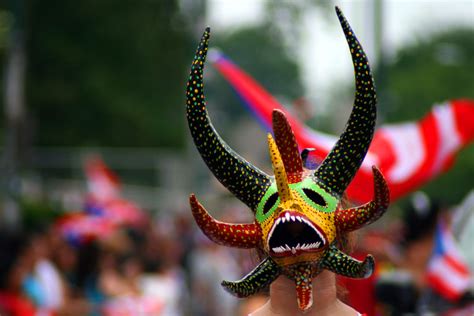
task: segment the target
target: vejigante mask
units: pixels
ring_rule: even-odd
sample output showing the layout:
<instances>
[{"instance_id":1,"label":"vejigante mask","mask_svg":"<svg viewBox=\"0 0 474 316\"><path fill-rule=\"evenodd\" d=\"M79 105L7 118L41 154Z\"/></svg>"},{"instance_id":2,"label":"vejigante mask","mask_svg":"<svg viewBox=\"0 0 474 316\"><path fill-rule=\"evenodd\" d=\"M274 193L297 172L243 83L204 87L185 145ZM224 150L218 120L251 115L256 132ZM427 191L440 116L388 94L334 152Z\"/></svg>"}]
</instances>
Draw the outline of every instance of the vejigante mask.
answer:
<instances>
[{"instance_id":1,"label":"vejigante mask","mask_svg":"<svg viewBox=\"0 0 474 316\"><path fill-rule=\"evenodd\" d=\"M335 8L350 49L355 71L356 91L353 109L345 129L334 147L317 169L310 170L305 168L290 125L282 112L273 111L273 136L268 134L268 146L275 176L267 175L233 151L221 138L215 130L207 113L203 87L203 69L208 48L209 28L205 30L193 61L187 88L187 119L194 142L203 159L216 178L234 195L249 207L254 212L255 222L248 224L232 224L220 222L213 218L192 194L190 200L193 215L200 228L212 241L225 246L243 248L258 248L266 256L256 268L238 282L223 281L222 285L231 293L239 297L249 296L266 287L282 274L295 282L298 304L301 310L308 310L312 304L312 279L324 269L352 278L364 278L370 276L374 268L374 258L369 255L361 262L338 250L337 238L373 222L383 214L388 206L389 194L385 181L378 169L373 167L375 193L372 201L362 206L342 210L340 203L343 193L363 161L373 136L376 114L376 98L373 80L366 55L341 11Z\"/></svg>"}]
</instances>

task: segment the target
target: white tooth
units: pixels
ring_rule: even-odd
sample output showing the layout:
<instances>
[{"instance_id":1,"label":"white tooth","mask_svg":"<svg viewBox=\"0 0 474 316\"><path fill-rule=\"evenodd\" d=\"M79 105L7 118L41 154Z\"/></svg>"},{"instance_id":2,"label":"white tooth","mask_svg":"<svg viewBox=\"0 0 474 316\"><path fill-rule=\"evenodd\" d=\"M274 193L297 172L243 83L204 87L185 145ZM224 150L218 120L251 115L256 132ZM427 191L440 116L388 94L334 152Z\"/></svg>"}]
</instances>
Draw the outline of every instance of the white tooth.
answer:
<instances>
[{"instance_id":1,"label":"white tooth","mask_svg":"<svg viewBox=\"0 0 474 316\"><path fill-rule=\"evenodd\" d=\"M286 243L285 247L286 245L286 250L291 251L291 249Z\"/></svg>"},{"instance_id":2,"label":"white tooth","mask_svg":"<svg viewBox=\"0 0 474 316\"><path fill-rule=\"evenodd\" d=\"M280 252L283 252L287 250L282 246L278 247L280 248Z\"/></svg>"},{"instance_id":3,"label":"white tooth","mask_svg":"<svg viewBox=\"0 0 474 316\"><path fill-rule=\"evenodd\" d=\"M281 222L281 218L278 218L276 221L276 225L277 225Z\"/></svg>"},{"instance_id":4,"label":"white tooth","mask_svg":"<svg viewBox=\"0 0 474 316\"><path fill-rule=\"evenodd\" d=\"M285 223L286 219L284 217L282 218L281 219L281 223Z\"/></svg>"},{"instance_id":5,"label":"white tooth","mask_svg":"<svg viewBox=\"0 0 474 316\"><path fill-rule=\"evenodd\" d=\"M271 249L275 252L278 252L278 249L280 248L276 247Z\"/></svg>"},{"instance_id":6,"label":"white tooth","mask_svg":"<svg viewBox=\"0 0 474 316\"><path fill-rule=\"evenodd\" d=\"M290 215L291 214L287 213L284 215L286 216L286 220L289 221L290 221Z\"/></svg>"},{"instance_id":7,"label":"white tooth","mask_svg":"<svg viewBox=\"0 0 474 316\"><path fill-rule=\"evenodd\" d=\"M303 222L302 221L301 217L296 217L296 218L299 222Z\"/></svg>"},{"instance_id":8,"label":"white tooth","mask_svg":"<svg viewBox=\"0 0 474 316\"><path fill-rule=\"evenodd\" d=\"M291 219L294 223L295 219L296 221L295 216L291 216Z\"/></svg>"},{"instance_id":9,"label":"white tooth","mask_svg":"<svg viewBox=\"0 0 474 316\"><path fill-rule=\"evenodd\" d=\"M291 250L292 254L295 254L296 252L295 246L294 248L293 246Z\"/></svg>"},{"instance_id":10,"label":"white tooth","mask_svg":"<svg viewBox=\"0 0 474 316\"><path fill-rule=\"evenodd\" d=\"M316 247L319 247L320 246L320 242L317 242L316 245Z\"/></svg>"},{"instance_id":11,"label":"white tooth","mask_svg":"<svg viewBox=\"0 0 474 316\"><path fill-rule=\"evenodd\" d=\"M304 243L301 247L302 249L306 249L307 247L306 243L305 245Z\"/></svg>"}]
</instances>

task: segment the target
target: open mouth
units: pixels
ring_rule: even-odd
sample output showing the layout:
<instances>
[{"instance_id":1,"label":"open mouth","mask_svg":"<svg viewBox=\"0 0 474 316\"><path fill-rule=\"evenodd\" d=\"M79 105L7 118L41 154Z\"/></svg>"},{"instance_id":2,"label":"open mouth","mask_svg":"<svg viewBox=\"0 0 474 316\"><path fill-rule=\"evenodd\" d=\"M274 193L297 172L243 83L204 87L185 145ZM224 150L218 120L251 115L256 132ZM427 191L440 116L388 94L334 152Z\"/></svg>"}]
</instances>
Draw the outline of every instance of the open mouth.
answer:
<instances>
[{"instance_id":1,"label":"open mouth","mask_svg":"<svg viewBox=\"0 0 474 316\"><path fill-rule=\"evenodd\" d=\"M324 248L326 244L326 238L324 233L320 228L301 213L290 211L285 211L277 218L270 231L268 239L268 244L271 254L276 257L295 256L305 252L317 252Z\"/></svg>"}]
</instances>

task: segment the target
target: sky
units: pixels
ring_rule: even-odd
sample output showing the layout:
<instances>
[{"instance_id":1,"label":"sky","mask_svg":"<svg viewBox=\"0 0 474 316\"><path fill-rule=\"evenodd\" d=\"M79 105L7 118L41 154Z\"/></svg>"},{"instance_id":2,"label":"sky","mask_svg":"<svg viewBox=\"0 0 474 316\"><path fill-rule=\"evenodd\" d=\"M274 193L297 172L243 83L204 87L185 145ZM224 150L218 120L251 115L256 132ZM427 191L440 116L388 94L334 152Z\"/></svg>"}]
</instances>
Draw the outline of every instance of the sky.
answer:
<instances>
[{"instance_id":1,"label":"sky","mask_svg":"<svg viewBox=\"0 0 474 316\"><path fill-rule=\"evenodd\" d=\"M303 38L302 44L297 52L303 72L302 77L307 93L306 97L312 102L321 104L323 111L333 88L342 82L347 82L353 78L353 71L349 53L335 13L333 19L321 15L327 13L317 10L311 10L306 12L302 22ZM383 9L382 14L384 25L383 47L387 57L393 57L396 50L408 43L412 42L444 29L460 25L474 28L474 0L383 0ZM209 0L207 16L208 22L216 32L236 29L241 26L258 23L264 12L264 2L270 0L243 0L237 1L215 0ZM372 65L377 62L373 45L373 34L371 6L372 0L332 1L333 5L338 5L343 11L362 44ZM226 47L220 47L224 52Z\"/></svg>"}]
</instances>

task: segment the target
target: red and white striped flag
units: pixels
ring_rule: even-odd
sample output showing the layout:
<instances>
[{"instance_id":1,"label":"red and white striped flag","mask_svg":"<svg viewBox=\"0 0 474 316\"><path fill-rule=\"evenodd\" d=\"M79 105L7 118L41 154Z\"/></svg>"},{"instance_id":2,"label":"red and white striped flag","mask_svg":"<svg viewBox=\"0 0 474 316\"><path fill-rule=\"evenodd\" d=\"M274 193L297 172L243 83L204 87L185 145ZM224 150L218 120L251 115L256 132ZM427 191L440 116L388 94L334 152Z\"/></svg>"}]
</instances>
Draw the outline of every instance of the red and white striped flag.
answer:
<instances>
[{"instance_id":1,"label":"red and white striped flag","mask_svg":"<svg viewBox=\"0 0 474 316\"><path fill-rule=\"evenodd\" d=\"M381 125L376 131L372 143L361 167L348 188L347 193L351 200L359 202L366 202L372 198L373 186L371 166L376 164L385 176L390 190L392 202L416 190L449 168L452 164L456 153L471 142L474 138L474 100L452 100L434 106L431 112L419 121L406 123ZM270 130L273 109L283 110L288 118L296 137L300 150L307 148L316 148L311 153L312 158L319 162L325 158L337 140L337 137L313 130L306 126L293 116L270 94L251 77L226 57L214 50L209 56L213 65L231 85L245 105L249 108L263 126Z\"/></svg>"},{"instance_id":2,"label":"red and white striped flag","mask_svg":"<svg viewBox=\"0 0 474 316\"><path fill-rule=\"evenodd\" d=\"M103 161L103 160L97 157L93 157L88 159L85 164L85 172L87 179L87 183L89 195L95 200L106 201L117 198L119 196L120 188L120 183L118 178L107 166Z\"/></svg>"},{"instance_id":3,"label":"red and white striped flag","mask_svg":"<svg viewBox=\"0 0 474 316\"><path fill-rule=\"evenodd\" d=\"M449 228L442 220L438 225L435 237L435 245L432 257L429 262L427 274L427 282L437 293L449 300L454 301L458 300L470 287L472 283L472 277L468 267L463 257L458 249L455 241Z\"/></svg>"}]
</instances>

